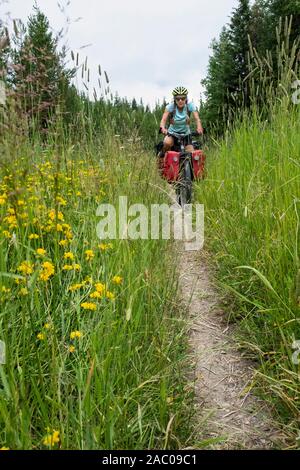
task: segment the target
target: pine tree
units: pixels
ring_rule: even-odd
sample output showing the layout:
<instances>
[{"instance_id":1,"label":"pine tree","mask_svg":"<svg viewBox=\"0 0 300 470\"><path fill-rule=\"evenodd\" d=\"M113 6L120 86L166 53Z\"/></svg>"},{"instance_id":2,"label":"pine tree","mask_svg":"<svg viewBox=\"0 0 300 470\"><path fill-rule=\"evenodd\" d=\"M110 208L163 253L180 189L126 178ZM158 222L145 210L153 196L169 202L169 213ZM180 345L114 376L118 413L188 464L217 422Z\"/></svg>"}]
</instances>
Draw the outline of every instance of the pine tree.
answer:
<instances>
[{"instance_id":1,"label":"pine tree","mask_svg":"<svg viewBox=\"0 0 300 470\"><path fill-rule=\"evenodd\" d=\"M0 22L0 80L5 82L6 81L7 73L7 65L8 59L10 52L10 43L9 34L7 28Z\"/></svg>"},{"instance_id":2,"label":"pine tree","mask_svg":"<svg viewBox=\"0 0 300 470\"><path fill-rule=\"evenodd\" d=\"M239 0L238 6L233 12L228 27L224 27L218 41L215 40L212 45L212 55L209 60L208 73L206 79L202 82L206 88L206 93L207 101L204 107L203 112L205 124L209 127L212 125L222 130L230 117L231 110L239 106L248 104L246 88L242 83L248 73L248 66L247 55L249 48L249 36L251 32L251 25L252 17L250 4L249 0Z\"/></svg>"},{"instance_id":3,"label":"pine tree","mask_svg":"<svg viewBox=\"0 0 300 470\"><path fill-rule=\"evenodd\" d=\"M287 17L293 17L290 38L290 44L292 45L295 40L300 37L300 0L268 0L268 8L270 13L270 17L271 29L273 33L271 39L272 43L276 43L276 36L275 32L279 22L280 18L284 19ZM272 44L270 45L272 48Z\"/></svg>"},{"instance_id":4,"label":"pine tree","mask_svg":"<svg viewBox=\"0 0 300 470\"><path fill-rule=\"evenodd\" d=\"M229 26L228 37L229 35L230 47L234 69L232 74L233 80L231 86L236 93L242 93L241 80L242 82L248 73L247 62L247 53L249 49L249 35L251 26L251 10L249 0L239 0L239 5L233 12Z\"/></svg>"},{"instance_id":5,"label":"pine tree","mask_svg":"<svg viewBox=\"0 0 300 470\"><path fill-rule=\"evenodd\" d=\"M135 98L133 98L132 101L131 107L133 110L137 110L138 108L137 102Z\"/></svg>"},{"instance_id":6,"label":"pine tree","mask_svg":"<svg viewBox=\"0 0 300 470\"><path fill-rule=\"evenodd\" d=\"M45 15L35 5L34 10L34 14L29 17L25 36L18 50L15 50L14 56L15 68L16 70L13 79L14 86L17 94L21 100L23 110L29 118L34 118L39 130L46 130L50 121L59 103L64 108L64 98L63 93L66 93L73 71L65 71L63 62L65 55L65 51L58 52L57 38L54 37L50 29L49 22Z\"/></svg>"},{"instance_id":7,"label":"pine tree","mask_svg":"<svg viewBox=\"0 0 300 470\"><path fill-rule=\"evenodd\" d=\"M201 82L207 88L205 93L207 100L205 106L202 112L202 116L206 126L211 127L215 127L219 129L223 127L224 115L225 112L225 122L226 120L227 112L224 108L228 108L230 98L236 89L234 84L235 80L234 71L234 64L232 54L232 50L228 30L224 27L220 36L219 41L214 40L211 46L213 53L209 59L208 72L206 79Z\"/></svg>"},{"instance_id":8,"label":"pine tree","mask_svg":"<svg viewBox=\"0 0 300 470\"><path fill-rule=\"evenodd\" d=\"M256 0L252 6L251 11L250 31L249 32L252 45L260 55L265 55L266 50L270 50L270 43L272 35L272 31L271 16L268 6L269 0Z\"/></svg>"}]
</instances>

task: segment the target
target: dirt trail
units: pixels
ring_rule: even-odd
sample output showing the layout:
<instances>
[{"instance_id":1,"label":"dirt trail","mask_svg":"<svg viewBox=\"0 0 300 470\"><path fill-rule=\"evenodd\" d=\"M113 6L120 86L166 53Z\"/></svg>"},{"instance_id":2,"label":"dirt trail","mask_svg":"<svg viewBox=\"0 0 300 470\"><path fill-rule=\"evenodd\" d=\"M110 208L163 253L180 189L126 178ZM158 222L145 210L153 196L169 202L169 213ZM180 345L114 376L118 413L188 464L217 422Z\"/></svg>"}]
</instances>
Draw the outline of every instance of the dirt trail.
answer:
<instances>
[{"instance_id":1,"label":"dirt trail","mask_svg":"<svg viewBox=\"0 0 300 470\"><path fill-rule=\"evenodd\" d=\"M234 337L234 327L226 324L224 313L220 307L220 300L208 267L207 256L203 251L184 251L184 244L180 243L179 283L184 303L188 306L190 329L190 344L191 356L195 366L195 388L198 429L194 429L198 440L217 438L222 437L222 442L210 444L209 448L216 449L271 449L276 447L276 442L282 441L280 430L276 428L265 402L257 398L249 391L254 371L251 361L243 358L238 350L237 343Z\"/></svg>"}]
</instances>

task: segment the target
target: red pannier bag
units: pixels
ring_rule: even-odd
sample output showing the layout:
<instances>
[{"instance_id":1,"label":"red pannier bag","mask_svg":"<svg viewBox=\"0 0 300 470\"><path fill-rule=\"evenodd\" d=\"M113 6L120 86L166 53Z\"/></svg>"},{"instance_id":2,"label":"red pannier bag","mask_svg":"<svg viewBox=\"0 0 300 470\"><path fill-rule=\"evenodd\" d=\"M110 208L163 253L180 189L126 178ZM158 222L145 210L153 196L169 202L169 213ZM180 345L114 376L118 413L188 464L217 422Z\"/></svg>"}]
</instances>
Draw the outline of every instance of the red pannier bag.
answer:
<instances>
[{"instance_id":1,"label":"red pannier bag","mask_svg":"<svg viewBox=\"0 0 300 470\"><path fill-rule=\"evenodd\" d=\"M175 181L178 179L179 171L179 157L180 153L175 151L167 151L165 154L164 158L163 171L162 176L169 181Z\"/></svg>"},{"instance_id":2,"label":"red pannier bag","mask_svg":"<svg viewBox=\"0 0 300 470\"><path fill-rule=\"evenodd\" d=\"M193 167L194 177L196 179L200 179L204 177L204 168L206 156L202 150L194 150L192 154Z\"/></svg>"},{"instance_id":3,"label":"red pannier bag","mask_svg":"<svg viewBox=\"0 0 300 470\"><path fill-rule=\"evenodd\" d=\"M163 168L162 176L169 182L176 181L179 175L179 157L180 153L175 151L167 151L164 157ZM204 177L205 155L202 150L196 150L192 152L193 171L193 175L195 179L200 179Z\"/></svg>"}]
</instances>

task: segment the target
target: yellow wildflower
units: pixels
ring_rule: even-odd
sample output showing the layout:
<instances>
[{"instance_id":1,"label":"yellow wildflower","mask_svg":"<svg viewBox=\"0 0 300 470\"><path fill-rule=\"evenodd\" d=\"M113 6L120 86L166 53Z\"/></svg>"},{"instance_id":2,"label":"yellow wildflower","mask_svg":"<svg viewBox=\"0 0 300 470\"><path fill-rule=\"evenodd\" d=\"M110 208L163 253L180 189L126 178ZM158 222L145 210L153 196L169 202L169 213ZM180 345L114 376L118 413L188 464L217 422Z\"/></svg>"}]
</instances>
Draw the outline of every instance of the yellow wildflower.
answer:
<instances>
[{"instance_id":1,"label":"yellow wildflower","mask_svg":"<svg viewBox=\"0 0 300 470\"><path fill-rule=\"evenodd\" d=\"M64 259L67 259L74 260L74 258L75 258L73 253L71 252L67 252L65 253L64 254Z\"/></svg>"},{"instance_id":2,"label":"yellow wildflower","mask_svg":"<svg viewBox=\"0 0 300 470\"><path fill-rule=\"evenodd\" d=\"M43 441L43 444L46 446L52 447L56 444L60 442L60 438L59 436L60 432L56 430L53 430L51 434L47 434ZM49 430L48 431L49 433Z\"/></svg>"},{"instance_id":3,"label":"yellow wildflower","mask_svg":"<svg viewBox=\"0 0 300 470\"><path fill-rule=\"evenodd\" d=\"M65 271L69 271L73 270L73 265L64 265L62 269Z\"/></svg>"},{"instance_id":4,"label":"yellow wildflower","mask_svg":"<svg viewBox=\"0 0 300 470\"><path fill-rule=\"evenodd\" d=\"M102 298L103 294L101 293L96 290L97 291L92 292L89 296L91 298Z\"/></svg>"},{"instance_id":5,"label":"yellow wildflower","mask_svg":"<svg viewBox=\"0 0 300 470\"><path fill-rule=\"evenodd\" d=\"M96 283L95 282L95 287L97 292L102 293L106 290L106 285L100 282Z\"/></svg>"},{"instance_id":6,"label":"yellow wildflower","mask_svg":"<svg viewBox=\"0 0 300 470\"><path fill-rule=\"evenodd\" d=\"M78 284L74 284L69 287L68 290L72 292L78 290L82 287L83 287L84 284L82 283L76 283Z\"/></svg>"},{"instance_id":7,"label":"yellow wildflower","mask_svg":"<svg viewBox=\"0 0 300 470\"><path fill-rule=\"evenodd\" d=\"M56 225L56 229L58 232L62 232L63 230L63 228L61 224L58 224Z\"/></svg>"},{"instance_id":8,"label":"yellow wildflower","mask_svg":"<svg viewBox=\"0 0 300 470\"><path fill-rule=\"evenodd\" d=\"M69 352L71 353L75 352L75 348L74 345L70 345L69 348Z\"/></svg>"},{"instance_id":9,"label":"yellow wildflower","mask_svg":"<svg viewBox=\"0 0 300 470\"><path fill-rule=\"evenodd\" d=\"M11 238L11 233L9 231L5 230L2 232L5 238Z\"/></svg>"},{"instance_id":10,"label":"yellow wildflower","mask_svg":"<svg viewBox=\"0 0 300 470\"><path fill-rule=\"evenodd\" d=\"M85 251L85 253L87 262L88 261L92 260L94 257L95 256L93 250L89 250L91 249Z\"/></svg>"},{"instance_id":11,"label":"yellow wildflower","mask_svg":"<svg viewBox=\"0 0 300 470\"><path fill-rule=\"evenodd\" d=\"M7 195L5 193L1 195L0 196L0 205L4 205L5 204L7 199Z\"/></svg>"},{"instance_id":12,"label":"yellow wildflower","mask_svg":"<svg viewBox=\"0 0 300 470\"><path fill-rule=\"evenodd\" d=\"M39 235L34 233L32 234L30 234L29 237L30 240L34 239L38 239L39 237Z\"/></svg>"},{"instance_id":13,"label":"yellow wildflower","mask_svg":"<svg viewBox=\"0 0 300 470\"><path fill-rule=\"evenodd\" d=\"M43 281L48 281L51 275L52 276L54 274L55 270L53 263L47 261L42 264L42 266L43 270L40 272L39 279Z\"/></svg>"},{"instance_id":14,"label":"yellow wildflower","mask_svg":"<svg viewBox=\"0 0 300 470\"><path fill-rule=\"evenodd\" d=\"M69 264L65 265L64 265L62 269L65 271L69 271L73 270L78 271L80 270L80 266L79 264L67 265Z\"/></svg>"},{"instance_id":15,"label":"yellow wildflower","mask_svg":"<svg viewBox=\"0 0 300 470\"><path fill-rule=\"evenodd\" d=\"M73 235L71 231L66 231L65 233L65 237L69 240L71 240L73 237Z\"/></svg>"},{"instance_id":16,"label":"yellow wildflower","mask_svg":"<svg viewBox=\"0 0 300 470\"><path fill-rule=\"evenodd\" d=\"M0 448L0 450L4 451L9 450L11 449L8 447L3 446L3 447Z\"/></svg>"},{"instance_id":17,"label":"yellow wildflower","mask_svg":"<svg viewBox=\"0 0 300 470\"><path fill-rule=\"evenodd\" d=\"M50 223L50 224L47 225L43 228L45 232L49 232L53 229L54 225Z\"/></svg>"},{"instance_id":18,"label":"yellow wildflower","mask_svg":"<svg viewBox=\"0 0 300 470\"><path fill-rule=\"evenodd\" d=\"M114 276L112 280L113 283L118 285L122 283L123 279L122 277L118 276Z\"/></svg>"},{"instance_id":19,"label":"yellow wildflower","mask_svg":"<svg viewBox=\"0 0 300 470\"><path fill-rule=\"evenodd\" d=\"M36 251L36 254L40 256L44 256L46 254L46 250L42 248L38 248Z\"/></svg>"},{"instance_id":20,"label":"yellow wildflower","mask_svg":"<svg viewBox=\"0 0 300 470\"><path fill-rule=\"evenodd\" d=\"M95 303L91 302L83 302L85 303L81 303L81 307L86 310L91 310L93 311L97 309L97 305Z\"/></svg>"},{"instance_id":21,"label":"yellow wildflower","mask_svg":"<svg viewBox=\"0 0 300 470\"><path fill-rule=\"evenodd\" d=\"M51 209L48 215L48 216L52 222L53 221L56 219L56 213L54 209ZM57 219L61 221L65 220L64 219L64 217L61 211L58 211L57 214Z\"/></svg>"},{"instance_id":22,"label":"yellow wildflower","mask_svg":"<svg viewBox=\"0 0 300 470\"><path fill-rule=\"evenodd\" d=\"M69 224L63 223L62 226L64 231L70 231L71 230L71 226Z\"/></svg>"},{"instance_id":23,"label":"yellow wildflower","mask_svg":"<svg viewBox=\"0 0 300 470\"><path fill-rule=\"evenodd\" d=\"M101 249L99 250L105 251L112 248L113 245L110 243L104 244L106 243L102 243L97 246Z\"/></svg>"},{"instance_id":24,"label":"yellow wildflower","mask_svg":"<svg viewBox=\"0 0 300 470\"><path fill-rule=\"evenodd\" d=\"M45 334L40 332L40 333L37 334L37 339L41 341L45 340Z\"/></svg>"},{"instance_id":25,"label":"yellow wildflower","mask_svg":"<svg viewBox=\"0 0 300 470\"><path fill-rule=\"evenodd\" d=\"M45 323L44 328L45 329L49 330L54 328L53 327L50 323Z\"/></svg>"},{"instance_id":26,"label":"yellow wildflower","mask_svg":"<svg viewBox=\"0 0 300 470\"><path fill-rule=\"evenodd\" d=\"M58 203L59 204L65 206L67 204L66 200L61 197L62 196L57 196L56 200Z\"/></svg>"},{"instance_id":27,"label":"yellow wildflower","mask_svg":"<svg viewBox=\"0 0 300 470\"><path fill-rule=\"evenodd\" d=\"M80 338L82 335L82 333L80 331L76 330L77 331L72 331L70 334L70 339L72 340L76 338Z\"/></svg>"},{"instance_id":28,"label":"yellow wildflower","mask_svg":"<svg viewBox=\"0 0 300 470\"><path fill-rule=\"evenodd\" d=\"M60 241L59 240L59 245L64 247L65 246L68 244L68 240L64 239Z\"/></svg>"},{"instance_id":29,"label":"yellow wildflower","mask_svg":"<svg viewBox=\"0 0 300 470\"><path fill-rule=\"evenodd\" d=\"M17 220L15 215L10 215L6 217L5 216L4 221L6 221L9 225L9 229L16 228L17 226Z\"/></svg>"},{"instance_id":30,"label":"yellow wildflower","mask_svg":"<svg viewBox=\"0 0 300 470\"><path fill-rule=\"evenodd\" d=\"M29 275L32 274L33 270L33 263L32 263L28 261L25 261L21 263L21 265L16 269L21 272L25 275Z\"/></svg>"},{"instance_id":31,"label":"yellow wildflower","mask_svg":"<svg viewBox=\"0 0 300 470\"><path fill-rule=\"evenodd\" d=\"M109 291L107 291L106 296L108 299L113 300L115 297L114 293L113 293Z\"/></svg>"},{"instance_id":32,"label":"yellow wildflower","mask_svg":"<svg viewBox=\"0 0 300 470\"><path fill-rule=\"evenodd\" d=\"M23 297L24 296L28 295L28 289L24 287L20 289L20 293Z\"/></svg>"},{"instance_id":33,"label":"yellow wildflower","mask_svg":"<svg viewBox=\"0 0 300 470\"><path fill-rule=\"evenodd\" d=\"M4 293L8 293L12 290L9 288L4 287L6 286L1 286L0 290Z\"/></svg>"},{"instance_id":34,"label":"yellow wildflower","mask_svg":"<svg viewBox=\"0 0 300 470\"><path fill-rule=\"evenodd\" d=\"M86 283L92 284L93 282L92 276L88 275L87 275L84 280L84 282L83 280L84 284L88 284Z\"/></svg>"}]
</instances>

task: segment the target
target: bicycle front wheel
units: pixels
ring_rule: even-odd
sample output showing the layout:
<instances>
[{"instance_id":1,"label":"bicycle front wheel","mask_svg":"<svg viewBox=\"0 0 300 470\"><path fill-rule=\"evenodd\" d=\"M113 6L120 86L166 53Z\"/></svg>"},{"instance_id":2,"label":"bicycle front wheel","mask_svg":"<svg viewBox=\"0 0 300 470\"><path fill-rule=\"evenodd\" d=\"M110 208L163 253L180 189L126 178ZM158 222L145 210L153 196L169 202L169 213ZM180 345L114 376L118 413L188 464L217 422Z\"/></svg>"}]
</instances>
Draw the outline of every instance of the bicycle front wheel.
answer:
<instances>
[{"instance_id":1,"label":"bicycle front wheel","mask_svg":"<svg viewBox=\"0 0 300 470\"><path fill-rule=\"evenodd\" d=\"M180 180L179 187L179 195L180 201L179 203L183 208L185 204L190 204L192 199L192 176L190 163L187 159L184 163L182 174L182 179Z\"/></svg>"}]
</instances>

